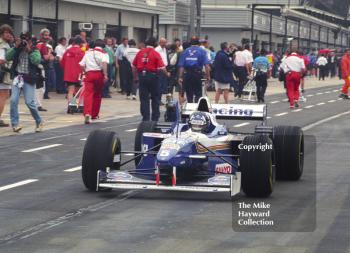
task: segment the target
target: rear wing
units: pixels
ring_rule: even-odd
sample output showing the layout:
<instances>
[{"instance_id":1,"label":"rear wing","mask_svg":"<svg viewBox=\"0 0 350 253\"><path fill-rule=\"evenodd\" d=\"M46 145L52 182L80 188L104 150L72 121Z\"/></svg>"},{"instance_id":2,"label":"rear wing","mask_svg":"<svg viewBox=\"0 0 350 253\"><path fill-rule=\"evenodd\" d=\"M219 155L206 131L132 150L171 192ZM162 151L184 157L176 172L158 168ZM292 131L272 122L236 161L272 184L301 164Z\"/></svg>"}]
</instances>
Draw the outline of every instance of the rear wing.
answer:
<instances>
[{"instance_id":1,"label":"rear wing","mask_svg":"<svg viewBox=\"0 0 350 253\"><path fill-rule=\"evenodd\" d=\"M267 106L264 104L259 105L247 104L211 104L213 105L208 104L208 107L203 110L200 107L200 103L196 104L197 103L188 103L183 106L181 114L182 118L188 118L193 112L200 111L204 111L212 113L217 119L240 120L248 120L265 121L267 116Z\"/></svg>"}]
</instances>

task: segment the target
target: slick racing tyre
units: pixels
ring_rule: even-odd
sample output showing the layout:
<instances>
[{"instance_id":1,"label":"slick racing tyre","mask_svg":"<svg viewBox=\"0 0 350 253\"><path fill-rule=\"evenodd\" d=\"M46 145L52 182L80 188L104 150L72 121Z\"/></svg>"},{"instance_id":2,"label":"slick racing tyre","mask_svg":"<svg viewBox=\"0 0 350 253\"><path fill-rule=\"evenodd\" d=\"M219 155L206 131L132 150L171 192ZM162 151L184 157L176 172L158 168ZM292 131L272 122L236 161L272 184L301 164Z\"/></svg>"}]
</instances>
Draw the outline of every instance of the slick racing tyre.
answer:
<instances>
[{"instance_id":1,"label":"slick racing tyre","mask_svg":"<svg viewBox=\"0 0 350 253\"><path fill-rule=\"evenodd\" d=\"M82 177L84 184L89 190L94 191L96 190L97 178L97 171L99 170L106 171L107 166L108 167L113 170L120 170L120 161L121 145L120 140L114 132L106 131L96 130L91 132L86 142L83 153L82 166Z\"/></svg>"},{"instance_id":2,"label":"slick racing tyre","mask_svg":"<svg viewBox=\"0 0 350 253\"><path fill-rule=\"evenodd\" d=\"M242 179L241 183L243 191L248 197L267 197L273 192L274 176L272 162L272 149L266 149L263 151L260 149L251 150L241 149L240 154L240 168L242 175ZM268 136L264 135L255 135L253 136L248 136L244 139L242 143L244 146L249 145L267 145L272 146L272 141Z\"/></svg>"},{"instance_id":3,"label":"slick racing tyre","mask_svg":"<svg viewBox=\"0 0 350 253\"><path fill-rule=\"evenodd\" d=\"M156 126L157 122L153 121L142 121L139 125L137 129L135 137L134 150L138 152L143 151L142 144L143 137L143 133L149 132L150 133L154 133L156 130ZM136 166L140 163L141 159L142 156L135 154L135 164Z\"/></svg>"},{"instance_id":4,"label":"slick racing tyre","mask_svg":"<svg viewBox=\"0 0 350 253\"><path fill-rule=\"evenodd\" d=\"M276 170L276 180L299 180L302 175L303 171L304 159L304 139L303 132L300 127L294 126L278 126L274 128L274 132L273 141L275 150Z\"/></svg>"}]
</instances>

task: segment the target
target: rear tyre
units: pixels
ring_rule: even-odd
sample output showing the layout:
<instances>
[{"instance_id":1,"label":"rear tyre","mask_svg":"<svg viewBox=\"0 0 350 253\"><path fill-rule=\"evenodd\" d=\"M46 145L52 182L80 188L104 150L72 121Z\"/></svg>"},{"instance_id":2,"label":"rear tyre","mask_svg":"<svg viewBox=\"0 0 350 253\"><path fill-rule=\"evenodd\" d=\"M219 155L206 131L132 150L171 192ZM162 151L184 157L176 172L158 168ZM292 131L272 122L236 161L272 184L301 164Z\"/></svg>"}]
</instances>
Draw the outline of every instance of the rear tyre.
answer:
<instances>
[{"instance_id":1,"label":"rear tyre","mask_svg":"<svg viewBox=\"0 0 350 253\"><path fill-rule=\"evenodd\" d=\"M144 151L143 150L142 145L143 133L149 132L151 133L155 132L157 122L153 121L142 121L139 125L136 132L134 146L134 150L138 152ZM135 164L137 167L140 162L142 157L143 156L138 156L138 154L135 154Z\"/></svg>"},{"instance_id":2,"label":"rear tyre","mask_svg":"<svg viewBox=\"0 0 350 253\"><path fill-rule=\"evenodd\" d=\"M292 180L294 181L299 180L302 175L303 171L304 159L304 139L303 132L300 127L294 126L278 126L274 128L274 134L273 141L275 150L276 170L276 179L281 180Z\"/></svg>"},{"instance_id":3,"label":"rear tyre","mask_svg":"<svg viewBox=\"0 0 350 253\"><path fill-rule=\"evenodd\" d=\"M84 149L82 163L82 177L84 184L86 188L92 191L96 191L97 181L97 171L99 170L106 171L107 166L108 167L113 170L120 170L120 161L121 145L120 140L114 132L106 131L96 130L91 132L86 142Z\"/></svg>"},{"instance_id":4,"label":"rear tyre","mask_svg":"<svg viewBox=\"0 0 350 253\"><path fill-rule=\"evenodd\" d=\"M240 165L242 176L242 181L241 181L243 192L249 197L268 197L272 193L273 189L274 180L274 176L272 164L272 149L266 149L264 152L260 149L251 150L241 149L240 154ZM272 145L272 141L268 136L264 135L256 135L254 136L247 136L242 143L245 147L245 145Z\"/></svg>"}]
</instances>

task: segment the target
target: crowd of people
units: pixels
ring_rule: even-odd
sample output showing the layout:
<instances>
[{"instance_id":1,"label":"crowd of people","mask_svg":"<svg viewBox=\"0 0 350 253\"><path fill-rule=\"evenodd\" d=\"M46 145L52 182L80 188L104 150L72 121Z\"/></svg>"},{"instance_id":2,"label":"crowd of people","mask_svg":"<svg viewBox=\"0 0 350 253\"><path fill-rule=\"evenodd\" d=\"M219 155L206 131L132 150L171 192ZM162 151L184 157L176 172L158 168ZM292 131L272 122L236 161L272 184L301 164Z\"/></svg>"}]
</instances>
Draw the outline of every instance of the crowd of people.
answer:
<instances>
[{"instance_id":1,"label":"crowd of people","mask_svg":"<svg viewBox=\"0 0 350 253\"><path fill-rule=\"evenodd\" d=\"M219 103L222 94L225 103L229 103L230 90L238 99L242 97L247 80L255 80L257 103L265 103L265 94L270 76L284 81L291 108L298 107L300 98L299 90L304 91L304 76L314 75L323 80L328 76L334 78L337 74L346 82L339 97L348 98L348 89L350 85L350 50L342 57L331 51L322 51L306 54L292 50L284 55L263 50L252 51L249 44L240 46L224 42L220 44L220 50L216 52L207 40L194 36L187 42L177 39L170 44L165 37L158 40L153 37L137 44L134 39L123 38L118 46L116 38L109 37L93 40L84 31L69 39L63 37L58 39L55 48L49 29L41 29L39 39L28 33L23 33L16 38L10 25L1 25L0 32L0 127L10 127L1 118L6 102L10 96L10 110L11 126L14 132L20 132L22 128L19 123L18 105L21 92L36 124L35 131L42 132L43 122L39 112L46 112L42 99L50 99L50 92L65 94L68 104L78 93L84 104L84 123L88 124L92 121L98 119L102 98L111 98L111 86L118 87L121 94L126 95L127 99L137 100L137 90L139 95L141 115L144 121L158 121L160 116L160 106L165 103L163 95L177 92L180 103L187 102L197 102L203 94L203 84L208 89L215 89L215 103Z\"/></svg>"}]
</instances>

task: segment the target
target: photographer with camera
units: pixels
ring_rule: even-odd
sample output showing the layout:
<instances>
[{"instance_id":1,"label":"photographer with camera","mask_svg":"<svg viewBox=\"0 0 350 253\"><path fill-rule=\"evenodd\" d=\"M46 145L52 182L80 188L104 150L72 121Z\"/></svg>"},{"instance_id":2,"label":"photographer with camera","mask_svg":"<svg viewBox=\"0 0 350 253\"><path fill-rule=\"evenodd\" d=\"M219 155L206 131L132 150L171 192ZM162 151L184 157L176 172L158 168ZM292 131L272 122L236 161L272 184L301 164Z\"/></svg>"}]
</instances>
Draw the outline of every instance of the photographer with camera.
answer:
<instances>
[{"instance_id":1,"label":"photographer with camera","mask_svg":"<svg viewBox=\"0 0 350 253\"><path fill-rule=\"evenodd\" d=\"M20 132L22 128L19 125L19 120L18 107L19 99L22 89L25 98L25 102L31 113L36 123L35 132L41 132L43 127L43 122L37 109L35 98L35 84L40 75L38 67L41 61L40 51L36 49L34 41L30 33L21 33L20 38L16 38L15 43L15 47L8 50L6 56L6 61L13 61L11 68L11 75L13 79L12 91L10 109L11 124L14 132Z\"/></svg>"},{"instance_id":2,"label":"photographer with camera","mask_svg":"<svg viewBox=\"0 0 350 253\"><path fill-rule=\"evenodd\" d=\"M0 127L7 127L10 125L6 123L1 119L2 112L3 113L6 102L9 97L11 86L11 82L9 73L8 64L6 60L6 52L10 49L10 45L9 44L13 38L13 30L10 26L5 24L0 27Z\"/></svg>"}]
</instances>

